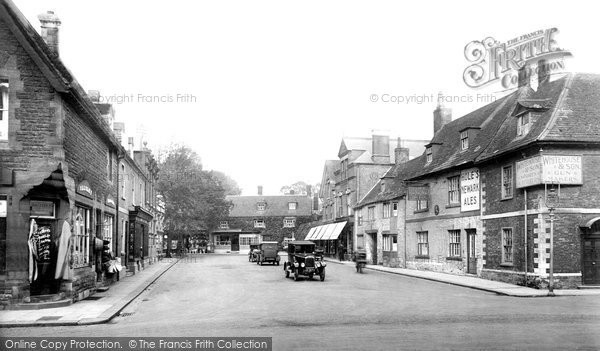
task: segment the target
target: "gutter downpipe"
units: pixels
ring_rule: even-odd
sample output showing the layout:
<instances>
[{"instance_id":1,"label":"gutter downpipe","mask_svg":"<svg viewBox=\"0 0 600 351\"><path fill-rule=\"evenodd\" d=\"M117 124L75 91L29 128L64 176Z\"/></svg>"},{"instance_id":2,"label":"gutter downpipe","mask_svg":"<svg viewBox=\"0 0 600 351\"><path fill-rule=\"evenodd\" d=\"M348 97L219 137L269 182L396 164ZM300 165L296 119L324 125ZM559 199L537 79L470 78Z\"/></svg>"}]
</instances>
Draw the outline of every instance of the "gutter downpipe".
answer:
<instances>
[{"instance_id":1,"label":"gutter downpipe","mask_svg":"<svg viewBox=\"0 0 600 351\"><path fill-rule=\"evenodd\" d=\"M406 222L407 216L407 207L408 205L407 196L405 193L404 200L404 236L404 267L406 270L407 266L407 232L406 234L407 226Z\"/></svg>"}]
</instances>

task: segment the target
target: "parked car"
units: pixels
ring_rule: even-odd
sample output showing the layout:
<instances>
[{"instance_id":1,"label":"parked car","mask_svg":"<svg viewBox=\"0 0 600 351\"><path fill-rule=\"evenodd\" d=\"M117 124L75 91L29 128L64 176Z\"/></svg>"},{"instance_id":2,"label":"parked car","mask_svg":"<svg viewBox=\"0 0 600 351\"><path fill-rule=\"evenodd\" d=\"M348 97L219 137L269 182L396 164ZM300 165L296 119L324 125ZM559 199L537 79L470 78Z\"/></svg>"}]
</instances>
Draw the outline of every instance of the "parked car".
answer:
<instances>
[{"instance_id":1,"label":"parked car","mask_svg":"<svg viewBox=\"0 0 600 351\"><path fill-rule=\"evenodd\" d=\"M259 248L259 244L250 244L249 254L249 262L255 262L258 260Z\"/></svg>"},{"instance_id":2,"label":"parked car","mask_svg":"<svg viewBox=\"0 0 600 351\"><path fill-rule=\"evenodd\" d=\"M268 262L279 265L280 261L280 257L278 253L278 242L262 242L259 246L257 264L263 265L263 263Z\"/></svg>"},{"instance_id":3,"label":"parked car","mask_svg":"<svg viewBox=\"0 0 600 351\"><path fill-rule=\"evenodd\" d=\"M288 243L288 261L284 263L285 278L288 278L291 274L296 282L300 276L306 276L310 279L312 279L314 275L318 275L321 281L325 281L325 272L326 264L323 259L322 250L316 249L316 245L311 241L295 241Z\"/></svg>"}]
</instances>

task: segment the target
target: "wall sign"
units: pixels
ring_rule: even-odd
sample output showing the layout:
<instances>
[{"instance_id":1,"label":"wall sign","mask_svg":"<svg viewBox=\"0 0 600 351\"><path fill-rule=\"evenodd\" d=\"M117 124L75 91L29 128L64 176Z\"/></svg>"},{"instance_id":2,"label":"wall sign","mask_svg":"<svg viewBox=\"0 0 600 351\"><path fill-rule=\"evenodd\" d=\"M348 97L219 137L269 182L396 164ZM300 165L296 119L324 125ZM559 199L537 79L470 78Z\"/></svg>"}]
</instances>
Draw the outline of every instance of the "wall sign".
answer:
<instances>
[{"instance_id":1,"label":"wall sign","mask_svg":"<svg viewBox=\"0 0 600 351\"><path fill-rule=\"evenodd\" d=\"M544 184L569 184L582 185L582 157L577 155L540 155L516 163L516 184L517 188L523 188L535 185Z\"/></svg>"},{"instance_id":2,"label":"wall sign","mask_svg":"<svg viewBox=\"0 0 600 351\"><path fill-rule=\"evenodd\" d=\"M55 218L55 205L52 201L30 200L30 217L49 218Z\"/></svg>"},{"instance_id":3,"label":"wall sign","mask_svg":"<svg viewBox=\"0 0 600 351\"><path fill-rule=\"evenodd\" d=\"M461 171L460 183L461 199L461 211L471 211L480 209L480 182L479 171L476 167L471 169Z\"/></svg>"},{"instance_id":4,"label":"wall sign","mask_svg":"<svg viewBox=\"0 0 600 351\"><path fill-rule=\"evenodd\" d=\"M89 198L93 198L93 191L90 186L88 181L84 180L85 181L80 182L76 189L76 192L81 195L85 196Z\"/></svg>"},{"instance_id":5,"label":"wall sign","mask_svg":"<svg viewBox=\"0 0 600 351\"><path fill-rule=\"evenodd\" d=\"M116 207L114 198L110 195L109 194L106 198L105 202L106 204L107 205L114 208L115 207Z\"/></svg>"}]
</instances>

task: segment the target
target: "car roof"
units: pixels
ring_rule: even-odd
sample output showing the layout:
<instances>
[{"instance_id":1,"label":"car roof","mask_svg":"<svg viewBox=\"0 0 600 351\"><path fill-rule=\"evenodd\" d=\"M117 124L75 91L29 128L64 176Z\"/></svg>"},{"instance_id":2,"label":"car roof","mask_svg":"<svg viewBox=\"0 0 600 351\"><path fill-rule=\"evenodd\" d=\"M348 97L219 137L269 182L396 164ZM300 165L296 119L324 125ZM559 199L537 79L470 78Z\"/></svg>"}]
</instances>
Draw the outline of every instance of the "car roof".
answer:
<instances>
[{"instance_id":1,"label":"car roof","mask_svg":"<svg viewBox=\"0 0 600 351\"><path fill-rule=\"evenodd\" d=\"M289 242L288 245L315 245L315 243L311 241L292 241L294 242Z\"/></svg>"}]
</instances>

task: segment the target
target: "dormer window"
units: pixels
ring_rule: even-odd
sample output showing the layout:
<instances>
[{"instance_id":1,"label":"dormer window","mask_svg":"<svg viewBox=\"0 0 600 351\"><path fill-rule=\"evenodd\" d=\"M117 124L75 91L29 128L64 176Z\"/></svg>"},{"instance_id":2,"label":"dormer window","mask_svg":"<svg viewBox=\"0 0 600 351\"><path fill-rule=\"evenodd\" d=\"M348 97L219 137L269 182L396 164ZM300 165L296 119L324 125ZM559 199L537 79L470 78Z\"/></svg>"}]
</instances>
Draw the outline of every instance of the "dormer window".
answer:
<instances>
[{"instance_id":1,"label":"dormer window","mask_svg":"<svg viewBox=\"0 0 600 351\"><path fill-rule=\"evenodd\" d=\"M257 203L257 210L260 211L264 211L266 207L266 203L262 202L258 202L260 203Z\"/></svg>"},{"instance_id":2,"label":"dormer window","mask_svg":"<svg viewBox=\"0 0 600 351\"><path fill-rule=\"evenodd\" d=\"M432 147L430 146L426 148L426 162L429 163L432 161Z\"/></svg>"},{"instance_id":3,"label":"dormer window","mask_svg":"<svg viewBox=\"0 0 600 351\"><path fill-rule=\"evenodd\" d=\"M465 130L461 132L460 131L461 149L461 150L465 150L468 149L469 145L468 132L468 130Z\"/></svg>"},{"instance_id":4,"label":"dormer window","mask_svg":"<svg viewBox=\"0 0 600 351\"><path fill-rule=\"evenodd\" d=\"M220 221L220 223L219 228L222 229L229 229L229 226L227 221Z\"/></svg>"},{"instance_id":5,"label":"dormer window","mask_svg":"<svg viewBox=\"0 0 600 351\"><path fill-rule=\"evenodd\" d=\"M526 135L529 132L531 124L530 113L526 113L517 117L517 135L520 136Z\"/></svg>"},{"instance_id":6,"label":"dormer window","mask_svg":"<svg viewBox=\"0 0 600 351\"><path fill-rule=\"evenodd\" d=\"M291 210L296 210L297 206L297 203L295 202L289 202L288 205L288 209Z\"/></svg>"}]
</instances>

